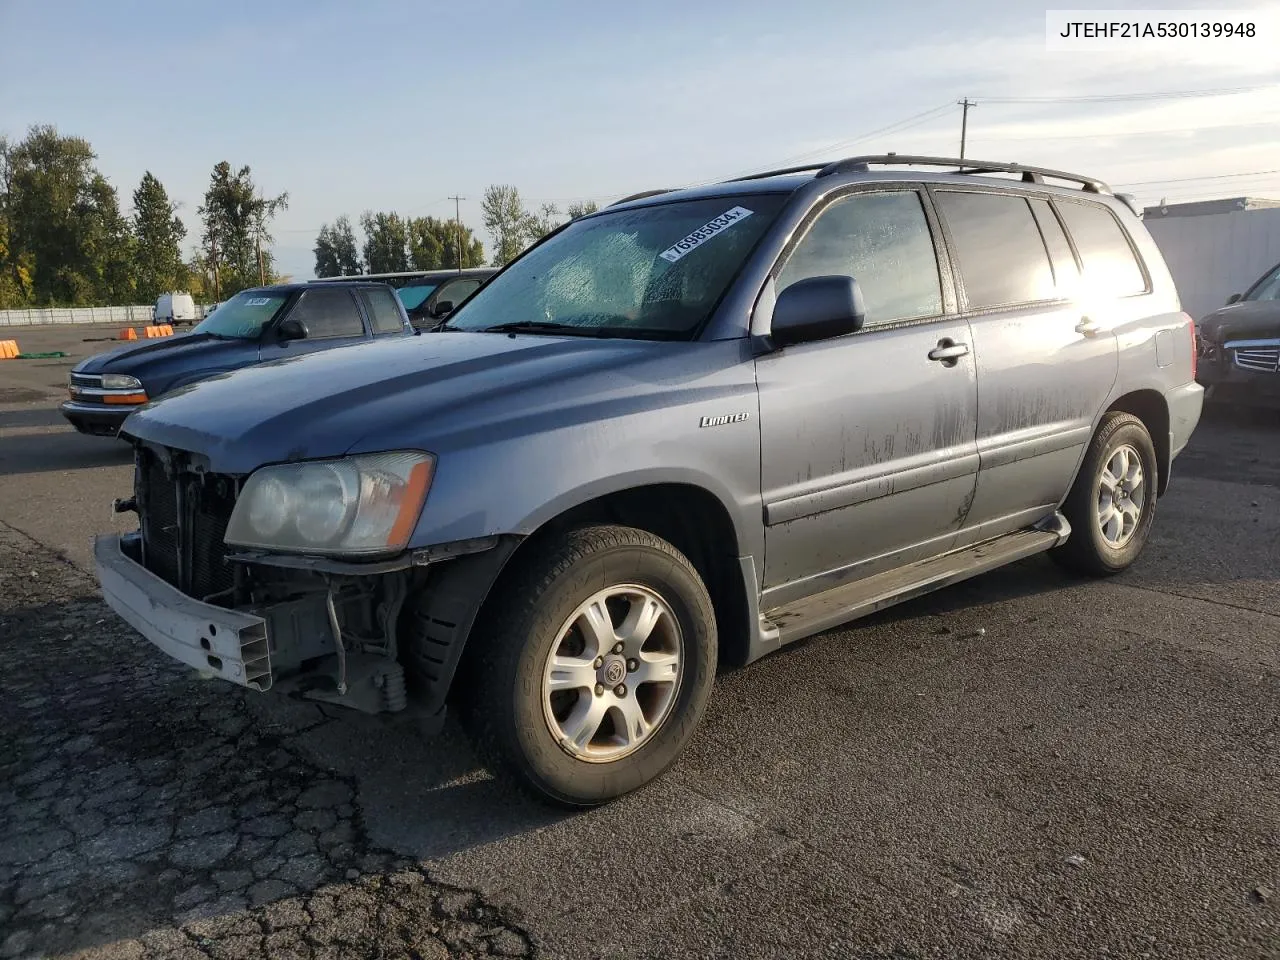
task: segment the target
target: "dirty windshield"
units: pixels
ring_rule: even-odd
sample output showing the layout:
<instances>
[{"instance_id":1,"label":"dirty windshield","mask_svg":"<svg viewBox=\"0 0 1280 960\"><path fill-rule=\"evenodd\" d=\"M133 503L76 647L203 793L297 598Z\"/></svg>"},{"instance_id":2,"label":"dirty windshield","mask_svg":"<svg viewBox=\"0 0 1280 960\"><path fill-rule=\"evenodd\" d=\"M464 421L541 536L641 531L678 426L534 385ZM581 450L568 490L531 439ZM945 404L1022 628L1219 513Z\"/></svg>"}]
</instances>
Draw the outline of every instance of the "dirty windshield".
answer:
<instances>
[{"instance_id":1,"label":"dirty windshield","mask_svg":"<svg viewBox=\"0 0 1280 960\"><path fill-rule=\"evenodd\" d=\"M227 338L258 339L263 328L276 314L288 298L284 293L266 294L260 291L244 291L232 297L220 305L193 329L193 333L203 333Z\"/></svg>"},{"instance_id":2,"label":"dirty windshield","mask_svg":"<svg viewBox=\"0 0 1280 960\"><path fill-rule=\"evenodd\" d=\"M537 333L648 338L679 338L693 335L706 320L781 207L783 195L755 195L669 203L609 213L579 221L536 248L480 290L451 319L445 329L473 331L524 330Z\"/></svg>"}]
</instances>

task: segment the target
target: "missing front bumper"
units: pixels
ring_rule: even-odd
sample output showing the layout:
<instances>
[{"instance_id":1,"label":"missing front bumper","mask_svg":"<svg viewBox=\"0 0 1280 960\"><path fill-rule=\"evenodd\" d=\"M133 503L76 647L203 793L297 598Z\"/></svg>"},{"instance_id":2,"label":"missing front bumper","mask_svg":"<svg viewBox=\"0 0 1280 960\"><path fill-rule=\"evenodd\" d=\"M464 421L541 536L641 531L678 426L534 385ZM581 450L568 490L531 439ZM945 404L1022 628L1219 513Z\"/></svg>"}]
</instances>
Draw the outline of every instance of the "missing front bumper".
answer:
<instances>
[{"instance_id":1,"label":"missing front bumper","mask_svg":"<svg viewBox=\"0 0 1280 960\"><path fill-rule=\"evenodd\" d=\"M94 538L94 563L103 595L109 607L154 645L173 658L202 672L260 692L271 688L272 679L267 622L261 617L193 600L142 566L136 559L137 535L107 535Z\"/></svg>"}]
</instances>

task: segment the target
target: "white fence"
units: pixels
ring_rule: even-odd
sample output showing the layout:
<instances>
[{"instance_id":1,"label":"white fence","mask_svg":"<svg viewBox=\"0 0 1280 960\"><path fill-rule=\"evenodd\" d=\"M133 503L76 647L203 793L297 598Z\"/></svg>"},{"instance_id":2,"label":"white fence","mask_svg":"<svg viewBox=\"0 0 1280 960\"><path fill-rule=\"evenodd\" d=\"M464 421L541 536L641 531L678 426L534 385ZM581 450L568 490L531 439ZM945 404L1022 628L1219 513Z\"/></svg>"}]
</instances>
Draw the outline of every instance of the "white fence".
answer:
<instances>
[{"instance_id":1,"label":"white fence","mask_svg":"<svg viewBox=\"0 0 1280 960\"><path fill-rule=\"evenodd\" d=\"M1197 321L1224 304L1231 293L1243 293L1270 268L1280 262L1280 209L1255 209L1203 215L1144 219L1145 224L1162 253L1174 279L1184 310Z\"/></svg>"},{"instance_id":2,"label":"white fence","mask_svg":"<svg viewBox=\"0 0 1280 960\"><path fill-rule=\"evenodd\" d=\"M0 310L0 327L11 326L29 326L51 324L119 324L124 326L149 325L154 321L154 305L119 306ZM196 306L197 318L203 318L207 309L202 306Z\"/></svg>"}]
</instances>

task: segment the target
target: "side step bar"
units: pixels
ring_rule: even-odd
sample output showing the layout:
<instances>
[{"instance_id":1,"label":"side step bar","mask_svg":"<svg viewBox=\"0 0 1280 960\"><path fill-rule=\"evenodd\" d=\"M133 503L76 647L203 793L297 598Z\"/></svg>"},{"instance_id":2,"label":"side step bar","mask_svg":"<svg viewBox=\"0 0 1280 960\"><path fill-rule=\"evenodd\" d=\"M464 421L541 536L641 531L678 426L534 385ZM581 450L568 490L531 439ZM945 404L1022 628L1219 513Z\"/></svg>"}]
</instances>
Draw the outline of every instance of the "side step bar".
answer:
<instances>
[{"instance_id":1,"label":"side step bar","mask_svg":"<svg viewBox=\"0 0 1280 960\"><path fill-rule=\"evenodd\" d=\"M767 611L763 618L766 624L776 628L783 644L822 632L833 627L1047 550L1065 541L1070 533L1070 525L1059 512L1033 528L1025 529L939 556L844 585Z\"/></svg>"}]
</instances>

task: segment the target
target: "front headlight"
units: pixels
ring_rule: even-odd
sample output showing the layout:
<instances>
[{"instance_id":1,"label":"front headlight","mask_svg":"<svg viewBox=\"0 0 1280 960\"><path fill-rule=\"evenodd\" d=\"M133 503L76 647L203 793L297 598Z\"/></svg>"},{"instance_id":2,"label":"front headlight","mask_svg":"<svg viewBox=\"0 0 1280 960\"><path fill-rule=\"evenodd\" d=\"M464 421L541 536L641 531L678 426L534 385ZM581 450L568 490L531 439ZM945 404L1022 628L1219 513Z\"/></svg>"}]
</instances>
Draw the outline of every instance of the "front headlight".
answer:
<instances>
[{"instance_id":1,"label":"front headlight","mask_svg":"<svg viewBox=\"0 0 1280 960\"><path fill-rule=\"evenodd\" d=\"M434 473L435 458L431 454L414 451L399 451L323 461L313 461L264 467L250 475L236 503L225 534L226 543L239 546L308 553L367 555L401 551L414 529Z\"/></svg>"},{"instance_id":2,"label":"front headlight","mask_svg":"<svg viewBox=\"0 0 1280 960\"><path fill-rule=\"evenodd\" d=\"M137 389L142 387L141 381L134 377L117 374L104 374L102 377L102 387L105 389Z\"/></svg>"}]
</instances>

